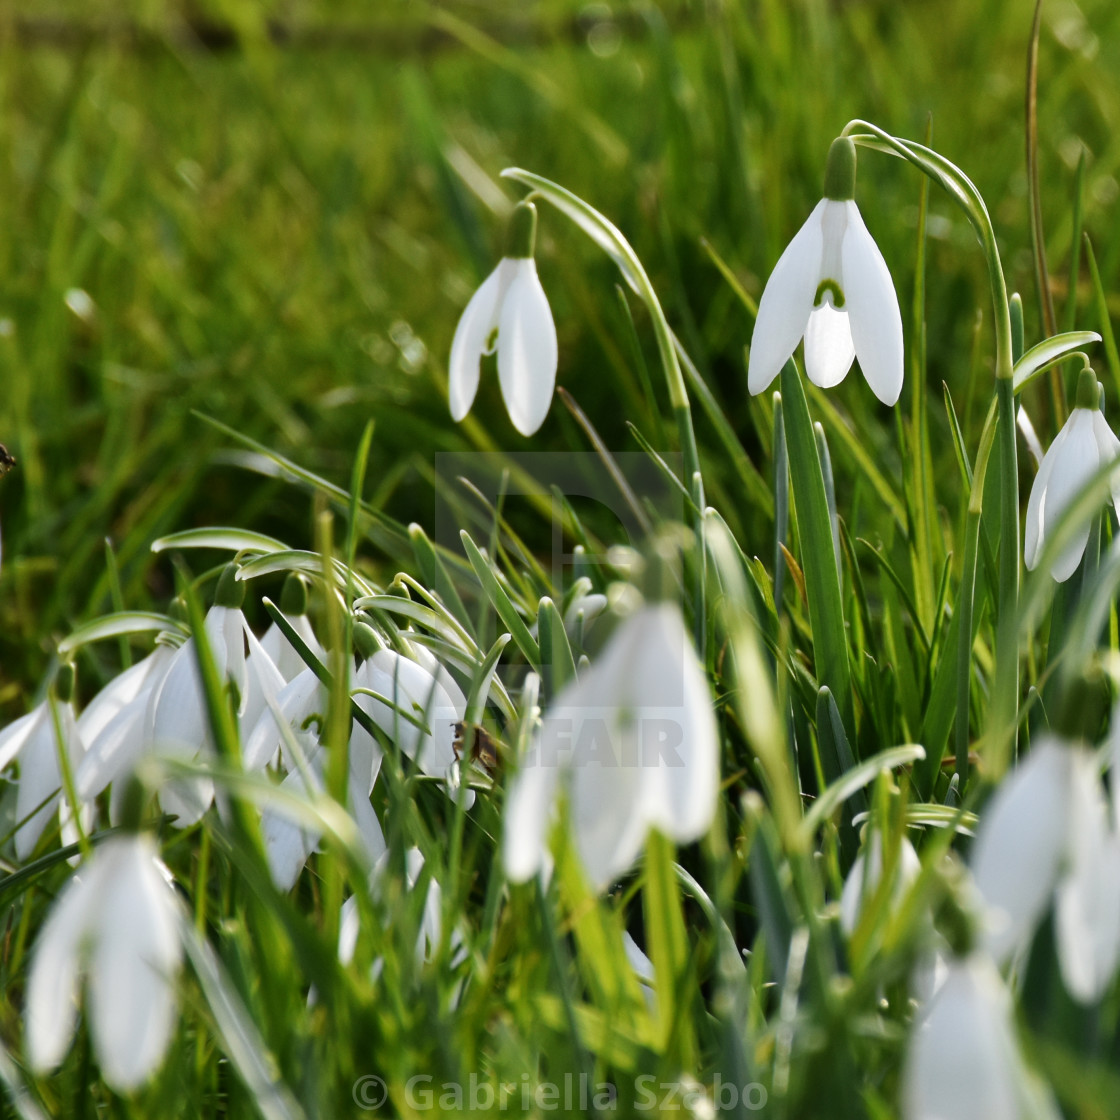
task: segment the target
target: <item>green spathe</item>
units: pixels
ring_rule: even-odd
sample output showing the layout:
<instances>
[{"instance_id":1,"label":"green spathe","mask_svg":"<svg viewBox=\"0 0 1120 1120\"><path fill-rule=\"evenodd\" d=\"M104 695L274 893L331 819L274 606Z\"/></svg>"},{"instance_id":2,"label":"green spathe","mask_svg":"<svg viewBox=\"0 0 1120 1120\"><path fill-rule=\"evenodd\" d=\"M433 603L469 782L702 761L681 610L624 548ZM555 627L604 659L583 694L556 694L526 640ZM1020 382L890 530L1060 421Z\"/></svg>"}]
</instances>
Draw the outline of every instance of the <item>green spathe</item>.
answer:
<instances>
[{"instance_id":1,"label":"green spathe","mask_svg":"<svg viewBox=\"0 0 1120 1120\"><path fill-rule=\"evenodd\" d=\"M854 142L846 137L839 137L832 142L829 151L826 168L823 195L827 200L846 201L854 199L856 174L856 150Z\"/></svg>"}]
</instances>

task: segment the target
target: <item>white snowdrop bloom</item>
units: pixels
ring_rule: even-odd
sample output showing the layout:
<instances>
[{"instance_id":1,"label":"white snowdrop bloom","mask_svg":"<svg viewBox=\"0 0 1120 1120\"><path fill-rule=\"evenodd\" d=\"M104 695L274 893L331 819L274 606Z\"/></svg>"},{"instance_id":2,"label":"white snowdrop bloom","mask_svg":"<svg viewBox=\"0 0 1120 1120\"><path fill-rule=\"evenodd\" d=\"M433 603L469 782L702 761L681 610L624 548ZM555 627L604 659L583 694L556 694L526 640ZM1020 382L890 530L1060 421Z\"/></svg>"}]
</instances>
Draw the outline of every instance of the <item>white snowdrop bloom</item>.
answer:
<instances>
[{"instance_id":1,"label":"white snowdrop bloom","mask_svg":"<svg viewBox=\"0 0 1120 1120\"><path fill-rule=\"evenodd\" d=\"M154 701L151 729L151 749L158 754L191 762L213 755L214 749L203 683L198 669L195 639L192 635L177 651ZM220 578L215 603L204 619L205 631L219 677L233 686L239 701L238 716L244 713L250 697L250 678L247 666L246 643L251 633L240 607L244 593L244 586L236 581L236 569L231 564ZM168 779L158 792L161 808L175 816L177 827L186 827L197 822L210 806L214 796L213 780L207 777Z\"/></svg>"},{"instance_id":2,"label":"white snowdrop bloom","mask_svg":"<svg viewBox=\"0 0 1120 1120\"><path fill-rule=\"evenodd\" d=\"M280 610L297 634L314 654L322 660L326 656L306 614L307 600L306 586L298 575L292 573L286 578L280 601ZM260 640L261 647L279 671L285 682L289 682L307 668L302 658L277 624L273 622Z\"/></svg>"},{"instance_id":3,"label":"white snowdrop bloom","mask_svg":"<svg viewBox=\"0 0 1120 1120\"><path fill-rule=\"evenodd\" d=\"M152 841L144 835L126 834L105 839L59 895L42 926L33 954L25 1002L25 1046L31 1068L42 1075L61 1063L73 1035L81 977L87 977L88 1013L94 1049L105 1082L122 1093L137 1087L154 1073L161 1062L174 1029L176 1014L175 980L182 956L177 930L176 896Z\"/></svg>"},{"instance_id":4,"label":"white snowdrop bloom","mask_svg":"<svg viewBox=\"0 0 1120 1120\"><path fill-rule=\"evenodd\" d=\"M16 857L23 862L32 855L37 843L53 814L59 811L63 843L72 843L77 839L69 804L62 796L63 781L59 763L60 751L51 702L47 700L0 732L0 770L17 759L20 770L15 808L16 819L19 823L15 833ZM73 687L73 668L62 666L54 686L56 694L55 705L63 750L73 773L77 769L85 751L70 695ZM84 826L88 828L91 816L88 806L79 813Z\"/></svg>"},{"instance_id":5,"label":"white snowdrop bloom","mask_svg":"<svg viewBox=\"0 0 1120 1120\"><path fill-rule=\"evenodd\" d=\"M1046 541L1090 479L1108 463L1120 458L1120 442L1110 428L1100 410L1098 384L1093 370L1086 368L1079 378L1075 407L1043 458L1029 495L1024 536L1024 561L1028 571L1036 568ZM1086 522L1052 563L1051 574L1056 581L1063 582L1071 576L1081 562L1090 534L1090 525ZM1112 475L1111 488L1115 507L1120 517L1120 470Z\"/></svg>"},{"instance_id":6,"label":"white snowdrop bloom","mask_svg":"<svg viewBox=\"0 0 1120 1120\"><path fill-rule=\"evenodd\" d=\"M262 815L262 828L266 857L273 880L278 888L285 891L293 886L312 852L317 850L321 836L317 829L294 819L290 812L278 808L266 809ZM387 849L378 819L370 803L365 777L355 773L355 764L352 758L348 786L349 809L356 825L369 866L373 867ZM285 791L316 796L322 794L324 787L325 752L319 747L307 761L307 772L294 768L280 784Z\"/></svg>"},{"instance_id":7,"label":"white snowdrop bloom","mask_svg":"<svg viewBox=\"0 0 1120 1120\"><path fill-rule=\"evenodd\" d=\"M75 773L75 786L80 801L90 802L113 782L109 817L114 824L119 823L120 802L126 788L126 778L151 744L152 702L175 658L176 647L158 643L152 653L110 683L87 708L79 720L79 732L89 732L86 752ZM122 682L115 691L110 692L118 682ZM109 696L98 705L98 698ZM117 705L127 695L125 702Z\"/></svg>"},{"instance_id":8,"label":"white snowdrop bloom","mask_svg":"<svg viewBox=\"0 0 1120 1120\"><path fill-rule=\"evenodd\" d=\"M457 699L453 699L439 679L425 666L390 649L379 649L363 662L354 675L353 682L356 689L366 689L375 694L357 693L354 699L379 728L426 774L448 781L452 780L457 760L454 747L455 725L465 716L465 699L456 684Z\"/></svg>"},{"instance_id":9,"label":"white snowdrop bloom","mask_svg":"<svg viewBox=\"0 0 1120 1120\"><path fill-rule=\"evenodd\" d=\"M840 383L857 357L866 381L883 404L895 404L903 384L903 340L901 316L893 283L883 257L864 224L854 198L856 156L853 142L839 137L830 148L824 196L782 254L765 286L759 305L748 361L748 388L755 396L771 384L804 336L806 373L813 383L826 389Z\"/></svg>"},{"instance_id":10,"label":"white snowdrop bloom","mask_svg":"<svg viewBox=\"0 0 1120 1120\"><path fill-rule=\"evenodd\" d=\"M1032 1086L1014 1034L1010 998L993 963L980 952L949 963L945 978L925 1008L911 1038L903 1070L902 1087L902 1120L1027 1120L1028 1116L1058 1118L1052 1102Z\"/></svg>"},{"instance_id":11,"label":"white snowdrop bloom","mask_svg":"<svg viewBox=\"0 0 1120 1120\"><path fill-rule=\"evenodd\" d=\"M473 295L461 317L452 342L449 373L449 397L452 419L459 422L468 414L479 385L481 356L496 351L500 386L512 423L525 437L533 434L546 419L554 390L558 360L557 338L552 314L538 278L533 254L536 229L536 210L532 203L519 203L511 219L509 252Z\"/></svg>"},{"instance_id":12,"label":"white snowdrop bloom","mask_svg":"<svg viewBox=\"0 0 1120 1120\"><path fill-rule=\"evenodd\" d=\"M1072 996L1085 1004L1098 1000L1120 964L1120 840L1111 828L1095 755L1085 748L1066 745L1045 736L1035 744L1026 760L1004 781L982 813L971 860L975 882L985 905L985 945L999 963L1007 960L1028 941L1049 905L1055 904L1058 957L1064 983Z\"/></svg>"},{"instance_id":13,"label":"white snowdrop bloom","mask_svg":"<svg viewBox=\"0 0 1120 1120\"><path fill-rule=\"evenodd\" d=\"M621 623L591 667L561 691L550 706L506 797L503 855L506 873L513 882L527 881L541 869L547 833L562 781L567 788L570 823L575 845L592 886L601 890L629 867L640 852L649 829L655 828L680 844L696 840L708 830L715 811L719 779L719 744L708 683L676 604L647 605Z\"/></svg>"},{"instance_id":14,"label":"white snowdrop bloom","mask_svg":"<svg viewBox=\"0 0 1120 1120\"><path fill-rule=\"evenodd\" d=\"M865 904L880 889L883 873L882 836L877 829L871 835L853 863L843 887L840 902L840 924L845 933L851 936L856 927ZM921 872L921 862L910 841L905 836L901 838L893 871L890 897L892 906L898 905Z\"/></svg>"}]
</instances>

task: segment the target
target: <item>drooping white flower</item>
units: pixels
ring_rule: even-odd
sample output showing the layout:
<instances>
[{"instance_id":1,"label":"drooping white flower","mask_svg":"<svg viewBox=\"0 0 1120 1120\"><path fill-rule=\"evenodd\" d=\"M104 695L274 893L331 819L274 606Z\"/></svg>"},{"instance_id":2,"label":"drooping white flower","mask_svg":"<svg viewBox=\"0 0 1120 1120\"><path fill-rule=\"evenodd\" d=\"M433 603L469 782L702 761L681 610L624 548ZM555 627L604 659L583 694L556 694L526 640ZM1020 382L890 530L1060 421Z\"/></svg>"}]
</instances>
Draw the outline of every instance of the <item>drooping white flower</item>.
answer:
<instances>
[{"instance_id":1,"label":"drooping white flower","mask_svg":"<svg viewBox=\"0 0 1120 1120\"><path fill-rule=\"evenodd\" d=\"M322 659L324 652L316 636L306 613L307 605L307 591L301 577L292 572L286 579L281 596L280 609L298 635L315 655ZM285 682L289 682L308 667L277 624L273 621L260 640L262 649L279 671Z\"/></svg>"},{"instance_id":2,"label":"drooping white flower","mask_svg":"<svg viewBox=\"0 0 1120 1120\"><path fill-rule=\"evenodd\" d=\"M768 388L804 336L806 373L813 383L826 389L842 382L856 357L867 382L883 404L895 404L903 384L903 336L899 305L889 271L854 202L855 148L851 141L842 137L832 143L826 175L825 194L781 256L766 285L759 304L748 364L748 389L753 396Z\"/></svg>"},{"instance_id":3,"label":"drooping white flower","mask_svg":"<svg viewBox=\"0 0 1120 1120\"><path fill-rule=\"evenodd\" d=\"M73 668L62 666L54 686L54 700L48 699L0 732L0 770L17 759L20 771L15 810L18 826L15 833L15 847L17 858L22 861L29 859L52 814L59 810L64 844L77 840L69 802L62 797L63 781L60 765L60 751L66 755L72 774L77 768L85 751L71 697L73 685ZM78 814L84 827L88 827L91 817L88 807Z\"/></svg>"},{"instance_id":4,"label":"drooping white flower","mask_svg":"<svg viewBox=\"0 0 1120 1120\"><path fill-rule=\"evenodd\" d=\"M1048 736L1037 741L1026 760L1004 781L982 813L971 858L974 878L986 908L985 946L1000 964L1027 943L1050 904L1055 905L1058 958L1063 980L1071 996L1086 1004L1098 999L1113 976L1120 961L1120 841L1109 826L1108 812L1095 755L1085 748L1066 745Z\"/></svg>"},{"instance_id":5,"label":"drooping white flower","mask_svg":"<svg viewBox=\"0 0 1120 1120\"><path fill-rule=\"evenodd\" d=\"M1013 1027L1009 994L990 959L978 952L949 963L944 980L930 1000L913 1032L904 1065L902 1084L902 1120L1027 1120L1027 1116L1057 1118L1058 1114L1048 1093L1034 1084L1020 1054Z\"/></svg>"},{"instance_id":6,"label":"drooping white flower","mask_svg":"<svg viewBox=\"0 0 1120 1120\"><path fill-rule=\"evenodd\" d=\"M1120 459L1120 443L1100 411L1098 383L1092 369L1082 370L1077 389L1077 404L1043 458L1028 500L1024 538L1024 561L1028 571L1036 568L1046 541L1089 480L1106 464ZM1056 581L1063 582L1071 576L1081 562L1090 534L1090 525L1086 522L1052 563L1051 574ZM1111 485L1113 501L1120 517L1120 475L1119 471L1113 474Z\"/></svg>"},{"instance_id":7,"label":"drooping white flower","mask_svg":"<svg viewBox=\"0 0 1120 1120\"><path fill-rule=\"evenodd\" d=\"M715 810L719 777L719 747L709 687L677 606L669 604L645 605L620 625L589 670L562 690L551 706L507 794L503 855L507 876L516 883L536 875L545 855L545 840L561 780L568 787L570 823L576 848L592 886L602 889L632 864L652 827L681 844L696 840L709 829Z\"/></svg>"},{"instance_id":8,"label":"drooping white flower","mask_svg":"<svg viewBox=\"0 0 1120 1120\"><path fill-rule=\"evenodd\" d=\"M525 437L533 434L546 419L554 389L558 359L557 339L551 311L537 275L534 255L536 211L532 203L519 203L511 219L509 251L469 301L457 325L451 349L449 372L449 399L452 418L458 422L469 412L479 385L481 356L496 351L500 386L512 423Z\"/></svg>"},{"instance_id":9,"label":"drooping white flower","mask_svg":"<svg viewBox=\"0 0 1120 1120\"><path fill-rule=\"evenodd\" d=\"M840 926L849 937L856 928L862 911L868 900L879 891L884 873L882 836L877 830L872 832L868 841L853 863L843 887L840 902ZM910 841L904 835L900 840L893 869L889 895L892 906L897 906L920 873L922 864Z\"/></svg>"},{"instance_id":10,"label":"drooping white flower","mask_svg":"<svg viewBox=\"0 0 1120 1120\"><path fill-rule=\"evenodd\" d=\"M181 946L177 932L176 897L150 838L135 833L110 837L101 844L62 891L48 915L35 945L28 982L25 1010L26 1050L31 1067L41 1075L61 1063L73 1036L81 976L87 977L89 1018L94 1048L105 1082L122 1093L133 1089L152 1075L162 1060L175 1025L175 980L181 960Z\"/></svg>"}]
</instances>

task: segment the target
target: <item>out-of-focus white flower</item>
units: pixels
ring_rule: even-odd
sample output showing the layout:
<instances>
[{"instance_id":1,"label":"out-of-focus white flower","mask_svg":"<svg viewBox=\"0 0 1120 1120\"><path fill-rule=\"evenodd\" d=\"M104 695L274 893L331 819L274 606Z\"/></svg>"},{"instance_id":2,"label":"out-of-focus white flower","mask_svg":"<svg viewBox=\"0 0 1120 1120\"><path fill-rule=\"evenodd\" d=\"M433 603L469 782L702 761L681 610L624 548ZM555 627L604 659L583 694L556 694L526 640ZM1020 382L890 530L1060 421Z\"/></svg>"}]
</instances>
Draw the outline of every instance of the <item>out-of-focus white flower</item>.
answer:
<instances>
[{"instance_id":1,"label":"out-of-focus white flower","mask_svg":"<svg viewBox=\"0 0 1120 1120\"><path fill-rule=\"evenodd\" d=\"M125 1093L148 1079L161 1063L175 1025L175 980L181 959L174 891L153 843L144 835L126 834L105 840L59 895L40 932L32 959L25 1006L26 1051L31 1068L42 1075L62 1062L73 1035L81 976L87 976L89 1001L88 1012L94 1048L105 1082Z\"/></svg>"},{"instance_id":2,"label":"out-of-focus white flower","mask_svg":"<svg viewBox=\"0 0 1120 1120\"><path fill-rule=\"evenodd\" d=\"M993 963L980 952L949 963L945 977L923 1012L910 1041L903 1072L902 1091L902 1115L905 1120L1025 1120L1029 1117L1059 1117L1050 1097L1033 1083L1019 1052L1013 1028L1009 995Z\"/></svg>"},{"instance_id":3,"label":"out-of-focus white flower","mask_svg":"<svg viewBox=\"0 0 1120 1120\"><path fill-rule=\"evenodd\" d=\"M1113 976L1120 958L1120 841L1110 827L1096 756L1085 748L1066 745L1049 736L1035 743L1027 759L1002 783L982 813L971 860L974 878L986 908L985 945L999 963L1008 959L1029 940L1051 901L1055 904L1058 957L1064 983L1072 996L1085 1004L1098 999Z\"/></svg>"},{"instance_id":4,"label":"out-of-focus white flower","mask_svg":"<svg viewBox=\"0 0 1120 1120\"><path fill-rule=\"evenodd\" d=\"M675 604L646 605L622 623L587 673L561 690L549 710L507 794L503 854L506 873L513 882L525 881L538 872L545 854L545 839L562 778L568 786L570 823L577 851L592 885L601 890L633 863L651 827L680 843L696 840L709 829L715 809L719 778L719 746L708 683Z\"/></svg>"},{"instance_id":5,"label":"out-of-focus white flower","mask_svg":"<svg viewBox=\"0 0 1120 1120\"><path fill-rule=\"evenodd\" d=\"M840 901L840 926L849 936L854 932L865 903L880 890L883 876L882 836L876 829L853 863L843 888ZM910 842L905 836L900 839L897 856L893 866L890 896L892 906L897 906L921 872L921 862Z\"/></svg>"},{"instance_id":6,"label":"out-of-focus white flower","mask_svg":"<svg viewBox=\"0 0 1120 1120\"><path fill-rule=\"evenodd\" d=\"M1079 379L1075 407L1043 458L1028 500L1024 538L1024 561L1028 571L1036 568L1047 537L1053 531L1087 483L1104 465L1120 458L1120 442L1108 425L1099 407L1099 388L1094 372L1086 367ZM1051 574L1056 581L1063 582L1071 576L1081 562L1090 534L1090 525L1086 522L1051 565ZM1111 486L1114 504L1120 517L1120 470L1113 474Z\"/></svg>"},{"instance_id":7,"label":"out-of-focus white flower","mask_svg":"<svg viewBox=\"0 0 1120 1120\"><path fill-rule=\"evenodd\" d=\"M903 332L897 296L885 261L865 226L854 199L856 157L854 143L841 137L830 148L824 196L784 251L770 277L760 299L748 363L748 389L753 396L768 388L804 336L806 373L813 383L826 389L842 382L855 358L875 395L886 405L896 404L903 384Z\"/></svg>"},{"instance_id":8,"label":"out-of-focus white flower","mask_svg":"<svg viewBox=\"0 0 1120 1120\"><path fill-rule=\"evenodd\" d=\"M16 857L23 862L30 857L52 814L59 810L63 783L59 762L60 754L59 733L61 737L61 749L68 761L72 774L77 768L85 751L71 697L73 686L73 668L63 665L54 686L54 701L47 700L0 732L0 770L18 758L20 771L15 810L18 825L15 835ZM64 844L77 839L69 803L64 800L61 806L60 819ZM88 808L79 813L85 828L91 818Z\"/></svg>"},{"instance_id":9,"label":"out-of-focus white flower","mask_svg":"<svg viewBox=\"0 0 1120 1120\"><path fill-rule=\"evenodd\" d=\"M554 322L546 297L538 279L534 257L536 210L531 202L517 205L511 220L509 251L472 297L460 319L453 339L450 358L449 396L452 419L460 422L470 410L479 385L481 357L497 350L498 373L502 394L513 425L525 436L533 435L546 418L553 394L558 360L558 349Z\"/></svg>"}]
</instances>

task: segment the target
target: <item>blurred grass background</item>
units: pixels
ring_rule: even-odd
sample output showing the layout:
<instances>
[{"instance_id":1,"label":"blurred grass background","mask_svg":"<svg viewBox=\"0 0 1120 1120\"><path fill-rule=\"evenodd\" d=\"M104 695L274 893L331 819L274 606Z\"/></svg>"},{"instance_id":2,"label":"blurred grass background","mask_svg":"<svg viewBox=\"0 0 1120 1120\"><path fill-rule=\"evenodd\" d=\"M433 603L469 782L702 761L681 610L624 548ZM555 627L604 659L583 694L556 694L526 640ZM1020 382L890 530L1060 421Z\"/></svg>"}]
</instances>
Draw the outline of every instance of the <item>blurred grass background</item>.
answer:
<instances>
[{"instance_id":1,"label":"blurred grass background","mask_svg":"<svg viewBox=\"0 0 1120 1120\"><path fill-rule=\"evenodd\" d=\"M367 496L404 522L432 523L431 460L437 450L569 448L585 445L560 403L531 444L511 428L491 376L464 427L453 426L446 411L446 357L459 312L501 252L504 210L517 195L497 172L516 164L563 183L614 220L636 247L684 344L750 449L763 411L747 402L743 356L752 320L703 245L706 240L752 296L819 195L827 144L850 117L865 117L899 135L921 139L931 119L936 146L973 176L994 215L1010 287L1025 293L1028 346L1040 333L1030 254L1023 125L1026 54L1033 5L1020 0L682 0L678 3L446 2L70 2L0 8L0 437L20 463L0 485L0 715L23 712L59 639L75 622L113 608L104 541L112 541L128 606L165 603L172 585L167 561L148 552L158 535L203 524L235 524L308 545L311 503L305 494L239 466L231 440L193 415L201 410L345 486L350 456L370 415L377 419ZM1119 290L1120 11L1111 0L1047 0L1040 44L1039 118L1042 194L1050 264L1064 324L1077 164L1085 153L1084 218L1108 293ZM624 421L632 419L657 446L668 402L645 397L611 266L575 230L545 209L538 259L561 339L560 378L615 449L637 449ZM946 381L963 418L975 378L978 400L988 394L976 319L989 306L982 260L962 216L933 194L927 279L928 363L932 424L947 431L939 386ZM900 162L868 153L861 158L858 201L908 308L913 288L919 181ZM893 416L854 374L831 399L889 477L900 470ZM702 419L697 422L710 486L729 496L743 540L769 549L765 512L750 507ZM882 513L845 487L859 487L841 448L833 455L853 534L878 532ZM939 489L955 494L958 473L948 437L935 443ZM1085 264L1075 298L1077 327L1100 328ZM652 348L645 321L637 318L640 344ZM393 571L402 558L370 555Z\"/></svg>"}]
</instances>

